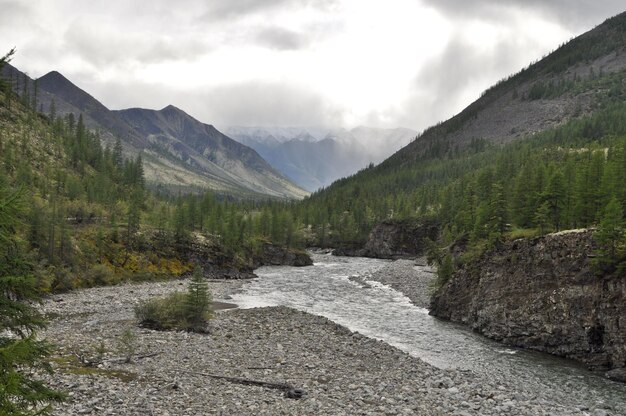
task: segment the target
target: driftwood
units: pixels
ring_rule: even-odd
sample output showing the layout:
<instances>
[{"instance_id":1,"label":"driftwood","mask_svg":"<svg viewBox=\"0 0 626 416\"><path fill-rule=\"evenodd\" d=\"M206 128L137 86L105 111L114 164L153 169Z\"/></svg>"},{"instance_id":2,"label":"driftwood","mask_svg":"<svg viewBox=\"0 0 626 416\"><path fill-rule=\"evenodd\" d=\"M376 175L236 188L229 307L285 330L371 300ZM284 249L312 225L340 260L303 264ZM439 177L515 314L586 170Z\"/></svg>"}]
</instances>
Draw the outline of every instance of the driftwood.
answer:
<instances>
[{"instance_id":1,"label":"driftwood","mask_svg":"<svg viewBox=\"0 0 626 416\"><path fill-rule=\"evenodd\" d=\"M138 360L151 357L156 356L162 353L163 352L157 351L159 352L154 352L141 355L133 355L131 359ZM104 360L104 361L111 362L123 362L127 360L127 357L115 357L117 358L112 358Z\"/></svg>"},{"instance_id":2,"label":"driftwood","mask_svg":"<svg viewBox=\"0 0 626 416\"><path fill-rule=\"evenodd\" d=\"M270 389L275 389L283 391L288 398L299 399L303 397L306 393L303 389L295 388L289 384L283 383L279 383L255 380L244 378L226 376L203 373L195 372L187 372L189 373L202 376L209 377L216 379L223 380L233 383L245 385L251 385L258 386Z\"/></svg>"}]
</instances>

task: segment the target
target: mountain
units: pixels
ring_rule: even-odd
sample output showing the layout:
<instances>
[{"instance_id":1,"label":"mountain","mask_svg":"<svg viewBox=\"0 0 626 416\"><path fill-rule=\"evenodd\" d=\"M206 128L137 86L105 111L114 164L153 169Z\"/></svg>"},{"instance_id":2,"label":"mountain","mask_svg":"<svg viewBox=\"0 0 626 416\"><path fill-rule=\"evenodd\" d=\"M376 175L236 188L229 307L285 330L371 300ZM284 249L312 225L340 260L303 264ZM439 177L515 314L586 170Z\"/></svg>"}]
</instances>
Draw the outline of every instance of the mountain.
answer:
<instances>
[{"instance_id":1,"label":"mountain","mask_svg":"<svg viewBox=\"0 0 626 416\"><path fill-rule=\"evenodd\" d=\"M328 186L337 179L351 175L371 163L377 163L416 137L417 133L409 129L400 128L392 129L373 128L361 126L351 130L341 129L332 130L312 127L303 128L291 127L228 127L224 130L236 140L253 148L276 169L302 187L310 191Z\"/></svg>"},{"instance_id":2,"label":"mountain","mask_svg":"<svg viewBox=\"0 0 626 416\"><path fill-rule=\"evenodd\" d=\"M417 141L404 148L386 162L388 166L414 161L434 143L463 146L477 139L495 143L508 143L563 124L572 119L592 114L597 108L597 96L603 86L601 80L612 74L618 74L626 69L626 12L606 20L595 28L573 39L542 59L530 65L519 72L499 82L484 92L481 97L452 118L426 130Z\"/></svg>"},{"instance_id":3,"label":"mountain","mask_svg":"<svg viewBox=\"0 0 626 416\"><path fill-rule=\"evenodd\" d=\"M116 137L118 137L126 144L137 149L141 149L147 147L147 141L122 120L91 95L78 87L57 71L52 71L37 79L38 87L42 90L51 94L51 98L57 98L62 102L67 103L80 112L74 115L82 114L90 118L100 130L111 132ZM59 114L63 114L64 110L58 109Z\"/></svg>"},{"instance_id":4,"label":"mountain","mask_svg":"<svg viewBox=\"0 0 626 416\"><path fill-rule=\"evenodd\" d=\"M224 129L224 133L234 138L241 143L248 145L260 143L271 144L280 144L295 139L303 141L314 142L322 139L328 134L329 129L310 127L306 128L294 127L255 127L233 126L228 126Z\"/></svg>"},{"instance_id":5,"label":"mountain","mask_svg":"<svg viewBox=\"0 0 626 416\"><path fill-rule=\"evenodd\" d=\"M471 244L475 249L468 256L479 256L482 250L502 238L540 235L552 231L595 226L612 221L620 224L619 211L626 213L626 52L626 13L622 13L563 45L546 57L491 87L459 114L426 130L414 140L378 165L370 167L312 194L302 205L309 216L321 212L310 226L320 234L315 244L354 247L364 243L375 224L391 220L411 220L422 217L435 218L441 226L443 241L447 244L459 238L460 244ZM347 137L346 131L336 135L339 142ZM607 212L618 212L613 218L604 219Z\"/></svg>"},{"instance_id":6,"label":"mountain","mask_svg":"<svg viewBox=\"0 0 626 416\"><path fill-rule=\"evenodd\" d=\"M57 115L82 114L86 127L99 133L102 141L111 147L119 137L127 156L142 153L147 183L163 185L171 189L211 189L216 191L240 196L290 198L300 199L308 193L292 183L271 167L256 151L229 138L211 126L202 123L172 105L159 111L139 109L112 111L92 96L74 84L57 71L50 72L35 81L8 64L3 70L3 78L12 80L17 93L24 94L24 84L29 93L37 90L38 108L45 113L50 113L52 101Z\"/></svg>"},{"instance_id":7,"label":"mountain","mask_svg":"<svg viewBox=\"0 0 626 416\"><path fill-rule=\"evenodd\" d=\"M174 106L170 105L159 111L135 108L113 112L149 142L148 151L154 156L163 155L170 160L181 160L188 167L213 181L219 180L226 189L231 188L243 187L248 190L272 196L302 198L307 194L279 174L251 148L241 144L223 134L212 126L200 122ZM163 172L154 172L154 175L163 175ZM168 179L161 177L160 183Z\"/></svg>"}]
</instances>

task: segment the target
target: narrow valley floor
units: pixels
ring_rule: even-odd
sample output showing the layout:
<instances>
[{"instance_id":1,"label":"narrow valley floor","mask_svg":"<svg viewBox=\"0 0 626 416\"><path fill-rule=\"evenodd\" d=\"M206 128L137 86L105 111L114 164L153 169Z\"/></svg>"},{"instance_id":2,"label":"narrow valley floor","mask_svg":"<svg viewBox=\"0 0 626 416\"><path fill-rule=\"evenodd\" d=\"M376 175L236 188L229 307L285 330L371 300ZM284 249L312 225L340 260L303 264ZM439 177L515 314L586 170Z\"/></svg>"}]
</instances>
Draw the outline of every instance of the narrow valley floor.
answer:
<instances>
[{"instance_id":1,"label":"narrow valley floor","mask_svg":"<svg viewBox=\"0 0 626 416\"><path fill-rule=\"evenodd\" d=\"M44 336L59 347L54 359L55 375L44 376L49 384L68 393L70 400L55 407L53 415L396 415L467 415L618 414L609 409L591 409L569 408L520 393L515 387L477 378L468 372L438 369L387 344L352 332L328 319L283 307L226 310L218 312L210 325L211 333L161 332L137 327L133 314L133 306L141 300L186 288L183 282L174 281L89 289L51 297L42 308L53 320ZM281 391L262 387L237 384L207 375L227 376L276 383L286 383L306 391L305 399L288 399ZM215 298L227 300L244 283L237 281L214 281L210 283ZM123 334L129 330L136 335L131 363L123 363L128 347L122 343ZM96 367L83 367L80 363L96 356L104 363Z\"/></svg>"}]
</instances>

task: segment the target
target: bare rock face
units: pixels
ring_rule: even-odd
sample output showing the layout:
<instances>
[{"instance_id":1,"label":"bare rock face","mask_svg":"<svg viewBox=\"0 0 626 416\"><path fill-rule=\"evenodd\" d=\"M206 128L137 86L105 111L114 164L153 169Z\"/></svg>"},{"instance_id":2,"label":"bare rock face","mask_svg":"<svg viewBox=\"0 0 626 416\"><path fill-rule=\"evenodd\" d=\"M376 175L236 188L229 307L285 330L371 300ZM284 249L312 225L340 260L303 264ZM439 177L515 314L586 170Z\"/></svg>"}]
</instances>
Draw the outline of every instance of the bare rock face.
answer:
<instances>
[{"instance_id":1,"label":"bare rock face","mask_svg":"<svg viewBox=\"0 0 626 416\"><path fill-rule=\"evenodd\" d=\"M218 279L244 279L255 278L254 269L266 265L276 265L305 266L313 264L308 254L304 251L280 246L267 242L262 243L261 249L256 254L247 250L243 256L233 255L225 250L218 242L199 233L179 238L163 233L155 233L151 235L145 234L143 250L154 252L166 258L177 258L201 267L203 272L206 277Z\"/></svg>"},{"instance_id":2,"label":"bare rock face","mask_svg":"<svg viewBox=\"0 0 626 416\"><path fill-rule=\"evenodd\" d=\"M590 269L590 256L593 251L592 233L589 229L552 234L544 237L511 241L485 253L469 265L463 266L434 296L431 303L431 314L444 319L466 324L486 336L512 345L546 352L579 360L596 369L612 369L626 367L626 278L622 276L597 276Z\"/></svg>"},{"instance_id":3,"label":"bare rock face","mask_svg":"<svg viewBox=\"0 0 626 416\"><path fill-rule=\"evenodd\" d=\"M436 220L426 219L418 220L386 220L374 227L369 236L368 240L362 248L339 248L333 251L333 255L356 256L389 259L414 258L422 255L425 247L423 242L425 238L436 239L438 232L438 224Z\"/></svg>"},{"instance_id":4,"label":"bare rock face","mask_svg":"<svg viewBox=\"0 0 626 416\"><path fill-rule=\"evenodd\" d=\"M263 243L261 253L254 258L255 268L260 266L269 265L284 265L300 267L311 265L313 264L312 260L308 254L301 250L292 249L275 245L271 243Z\"/></svg>"}]
</instances>

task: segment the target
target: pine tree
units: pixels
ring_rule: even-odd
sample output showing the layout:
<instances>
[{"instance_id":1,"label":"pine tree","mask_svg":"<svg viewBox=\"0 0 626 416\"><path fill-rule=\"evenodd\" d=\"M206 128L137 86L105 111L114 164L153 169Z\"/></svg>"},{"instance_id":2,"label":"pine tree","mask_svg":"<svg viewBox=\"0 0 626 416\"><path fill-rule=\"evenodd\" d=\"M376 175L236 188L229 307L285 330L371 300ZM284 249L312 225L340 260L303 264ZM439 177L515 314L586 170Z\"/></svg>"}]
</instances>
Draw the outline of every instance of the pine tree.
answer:
<instances>
[{"instance_id":1,"label":"pine tree","mask_svg":"<svg viewBox=\"0 0 626 416\"><path fill-rule=\"evenodd\" d=\"M558 170L552 174L549 180L547 188L544 194L544 200L548 203L551 221L556 231L559 231L561 224L566 192L565 187L565 176Z\"/></svg>"},{"instance_id":2,"label":"pine tree","mask_svg":"<svg viewBox=\"0 0 626 416\"><path fill-rule=\"evenodd\" d=\"M113 161L115 165L120 170L123 166L123 151L121 141L118 137L117 139L113 149Z\"/></svg>"},{"instance_id":3,"label":"pine tree","mask_svg":"<svg viewBox=\"0 0 626 416\"><path fill-rule=\"evenodd\" d=\"M191 280L189 283L185 303L185 313L187 329L193 331L201 331L205 327L207 320L211 318L211 305L212 297L207 283L202 274L201 267L195 267Z\"/></svg>"},{"instance_id":4,"label":"pine tree","mask_svg":"<svg viewBox=\"0 0 626 416\"><path fill-rule=\"evenodd\" d=\"M548 202L544 202L537 210L534 217L535 224L539 227L541 236L545 235L546 230L550 223L550 206Z\"/></svg>"},{"instance_id":5,"label":"pine tree","mask_svg":"<svg viewBox=\"0 0 626 416\"><path fill-rule=\"evenodd\" d=\"M494 183L492 186L491 195L491 199L489 203L489 226L491 232L497 235L502 235L506 229L507 219L508 214L507 211L507 202L502 185L498 183Z\"/></svg>"},{"instance_id":6,"label":"pine tree","mask_svg":"<svg viewBox=\"0 0 626 416\"><path fill-rule=\"evenodd\" d=\"M31 273L31 267L25 259L20 246L15 236L16 217L21 210L21 192L8 193L4 183L0 183L0 308L2 319L0 319L0 414L13 415L29 415L47 413L49 403L62 400L63 396L47 387L40 381L32 378L29 369L34 368L51 371L49 364L45 360L51 350L50 345L36 338L36 331L45 327L44 319L28 302L37 300L36 282Z\"/></svg>"},{"instance_id":7,"label":"pine tree","mask_svg":"<svg viewBox=\"0 0 626 416\"><path fill-rule=\"evenodd\" d=\"M599 227L594 236L594 238L598 246L597 253L594 263L599 272L611 272L621 260L621 252L626 239L624 233L624 224L621 207L617 199L613 197L605 208Z\"/></svg>"}]
</instances>

